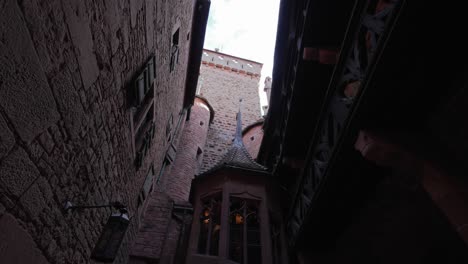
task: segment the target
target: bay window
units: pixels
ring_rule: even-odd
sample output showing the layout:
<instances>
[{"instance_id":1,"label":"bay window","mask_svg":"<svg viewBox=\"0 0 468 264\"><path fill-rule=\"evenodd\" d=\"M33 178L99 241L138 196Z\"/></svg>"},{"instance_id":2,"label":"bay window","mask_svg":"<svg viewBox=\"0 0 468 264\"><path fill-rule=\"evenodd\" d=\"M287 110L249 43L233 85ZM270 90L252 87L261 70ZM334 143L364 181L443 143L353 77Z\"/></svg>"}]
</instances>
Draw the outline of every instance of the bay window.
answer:
<instances>
[{"instance_id":1,"label":"bay window","mask_svg":"<svg viewBox=\"0 0 468 264\"><path fill-rule=\"evenodd\" d=\"M217 256L219 253L219 242L221 226L221 214L222 202L221 193L211 196L202 200L202 211L200 217L200 229L198 245L198 253L200 254Z\"/></svg>"},{"instance_id":2,"label":"bay window","mask_svg":"<svg viewBox=\"0 0 468 264\"><path fill-rule=\"evenodd\" d=\"M235 197L231 197L230 201L229 226L229 258L235 262L244 264L253 263L261 263L260 225L259 208L259 201L246 199Z\"/></svg>"}]
</instances>

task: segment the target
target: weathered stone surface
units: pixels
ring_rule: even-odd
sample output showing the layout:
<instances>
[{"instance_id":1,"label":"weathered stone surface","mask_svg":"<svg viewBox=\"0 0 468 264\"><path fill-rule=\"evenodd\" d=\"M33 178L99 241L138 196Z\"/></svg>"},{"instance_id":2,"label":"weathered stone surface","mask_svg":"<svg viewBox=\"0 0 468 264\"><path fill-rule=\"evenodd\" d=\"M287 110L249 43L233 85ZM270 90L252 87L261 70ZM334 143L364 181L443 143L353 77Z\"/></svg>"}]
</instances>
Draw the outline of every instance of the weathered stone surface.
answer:
<instances>
[{"instance_id":1,"label":"weathered stone surface","mask_svg":"<svg viewBox=\"0 0 468 264\"><path fill-rule=\"evenodd\" d=\"M65 126L69 132L70 136L74 139L78 137L78 134L82 125L83 119L85 114L80 99L79 95L73 87L71 76L69 72L65 71L66 72L59 72L51 79L50 84L55 94L60 95L60 100L57 100L58 107L61 113L63 113L63 119Z\"/></svg>"},{"instance_id":2,"label":"weathered stone surface","mask_svg":"<svg viewBox=\"0 0 468 264\"><path fill-rule=\"evenodd\" d=\"M104 19L105 23L109 26L110 32L110 38L111 50L112 54L115 54L124 36L122 34L123 28L125 28L125 19L123 19L124 13L124 2L121 0L116 1L114 0L106 0L104 1L106 9L104 15ZM126 36L127 40L126 41L128 46L128 33Z\"/></svg>"},{"instance_id":3,"label":"weathered stone surface","mask_svg":"<svg viewBox=\"0 0 468 264\"><path fill-rule=\"evenodd\" d=\"M138 13L143 7L143 0L136 0L130 2L130 8L131 20L131 24L132 28L135 27Z\"/></svg>"},{"instance_id":4,"label":"weathered stone surface","mask_svg":"<svg viewBox=\"0 0 468 264\"><path fill-rule=\"evenodd\" d=\"M6 208L13 208L14 206L14 204L12 200L7 197L5 193L0 193L0 204L3 209L1 210L0 217L6 210Z\"/></svg>"},{"instance_id":5,"label":"weathered stone surface","mask_svg":"<svg viewBox=\"0 0 468 264\"><path fill-rule=\"evenodd\" d=\"M21 14L16 2L11 0L6 2L5 6L2 10L2 15L0 18L0 27L2 30L0 40L0 78L0 105L5 111L23 141L29 142L39 133L44 130L59 119L59 117L53 97L27 29L24 23L21 19Z\"/></svg>"},{"instance_id":6,"label":"weathered stone surface","mask_svg":"<svg viewBox=\"0 0 468 264\"><path fill-rule=\"evenodd\" d=\"M32 219L38 217L43 210L47 208L47 204L53 202L53 196L52 191L50 186L47 182L43 177L39 177L33 185L24 193L20 199L20 204L24 207L26 211Z\"/></svg>"},{"instance_id":7,"label":"weathered stone surface","mask_svg":"<svg viewBox=\"0 0 468 264\"><path fill-rule=\"evenodd\" d=\"M9 150L13 147L15 140L13 135L9 129L6 122L5 121L1 115L0 118L0 159L6 155Z\"/></svg>"},{"instance_id":8,"label":"weathered stone surface","mask_svg":"<svg viewBox=\"0 0 468 264\"><path fill-rule=\"evenodd\" d=\"M5 214L0 217L0 255L3 263L35 263L42 264L49 263L41 252L37 248L32 238L25 229L23 229L15 218L9 214Z\"/></svg>"},{"instance_id":9,"label":"weathered stone surface","mask_svg":"<svg viewBox=\"0 0 468 264\"><path fill-rule=\"evenodd\" d=\"M38 137L39 141L42 146L43 149L49 154L51 154L55 146L54 142L51 136L48 132L44 132ZM30 148L30 149L32 153L34 148L35 149L34 145L32 144L31 143Z\"/></svg>"},{"instance_id":10,"label":"weathered stone surface","mask_svg":"<svg viewBox=\"0 0 468 264\"><path fill-rule=\"evenodd\" d=\"M93 50L93 41L92 34L90 29L88 11L86 8L84 1L65 1L63 5L66 19L73 43L75 47L82 77L84 87L88 89L97 78L99 74L99 69L97 63L96 57Z\"/></svg>"},{"instance_id":11,"label":"weathered stone surface","mask_svg":"<svg viewBox=\"0 0 468 264\"><path fill-rule=\"evenodd\" d=\"M54 73L67 62L67 67L77 70L78 66L73 49L70 35L66 26L65 19L60 1L26 0L18 2L23 13L23 17L26 23L43 69L48 77L53 76Z\"/></svg>"},{"instance_id":12,"label":"weathered stone surface","mask_svg":"<svg viewBox=\"0 0 468 264\"><path fill-rule=\"evenodd\" d=\"M117 200L127 205L131 216L139 210L138 199L142 185L151 166L159 172L168 144L164 126L157 126L151 146L140 168L135 168L130 120L133 116L127 103L131 80L138 73L151 54L156 54L156 66L154 120L155 124L165 124L172 114L176 121L182 109L189 45L184 37L191 28L193 1L138 2L122 0L110 1L8 0L6 8L2 7L0 38L1 51L0 90L0 150L4 157L0 157L0 202L3 214L11 213L25 223L26 231L51 263L89 263L91 252L111 211L107 210L93 210L64 214L61 210L62 202L69 200L76 204L101 204ZM129 248L135 241L139 220L137 215L132 220L114 263L127 263ZM180 26L180 48L179 63L173 72L169 72L170 39L174 26ZM7 79L11 74L28 86L24 91L11 90ZM17 93L21 93L21 103L29 104L26 110L12 106L16 99ZM170 203L157 199L156 207L169 206L163 214L170 216ZM44 98L53 105L54 114L42 109ZM30 90L30 73L40 73L41 78L34 78L34 91ZM26 142L14 146L16 133ZM3 33L3 25L8 22L12 25ZM18 39L24 41L14 48Z\"/></svg>"},{"instance_id":13,"label":"weathered stone surface","mask_svg":"<svg viewBox=\"0 0 468 264\"><path fill-rule=\"evenodd\" d=\"M1 188L7 191L7 193L11 195L16 198L19 198L29 186L33 183L36 178L40 175L39 172L33 163L29 158L27 154L22 148L18 148L8 155L0 164L0 182Z\"/></svg>"},{"instance_id":14,"label":"weathered stone surface","mask_svg":"<svg viewBox=\"0 0 468 264\"><path fill-rule=\"evenodd\" d=\"M147 34L146 39L147 43L146 44L148 48L148 49L152 50L154 46L154 13L156 2L154 1L145 1L146 5L146 13L145 11L146 16L145 20L146 24L146 30Z\"/></svg>"}]
</instances>

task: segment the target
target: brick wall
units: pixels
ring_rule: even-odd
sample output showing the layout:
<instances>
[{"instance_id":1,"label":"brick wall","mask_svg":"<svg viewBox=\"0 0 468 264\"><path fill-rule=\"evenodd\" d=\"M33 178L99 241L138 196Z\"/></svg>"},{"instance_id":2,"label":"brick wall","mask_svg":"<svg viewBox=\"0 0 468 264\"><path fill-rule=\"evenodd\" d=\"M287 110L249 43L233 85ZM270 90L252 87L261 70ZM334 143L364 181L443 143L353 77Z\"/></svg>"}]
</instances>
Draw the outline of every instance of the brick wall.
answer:
<instances>
[{"instance_id":1,"label":"brick wall","mask_svg":"<svg viewBox=\"0 0 468 264\"><path fill-rule=\"evenodd\" d=\"M154 163L155 171L159 170L168 144L165 131L169 115L177 117L182 107L189 44L186 37L191 27L193 1L76 1L40 0L20 1L6 0L0 2L0 104L0 220L13 228L20 226L31 240L27 246L51 263L88 263L92 250L111 211L107 209L67 213L61 211L65 201L70 200L76 204L102 204L111 201L119 201L127 205L132 219L115 263L125 263L128 255L128 245L133 242L137 227L137 198L150 165ZM135 169L131 143L133 139L129 127L130 110L126 103L126 85L153 52L156 56L156 66L154 119L157 133L140 169ZM173 72L169 72L171 34L176 27L180 27L180 52L178 64ZM2 250L13 243L11 235L0 241Z\"/></svg>"},{"instance_id":2,"label":"brick wall","mask_svg":"<svg viewBox=\"0 0 468 264\"><path fill-rule=\"evenodd\" d=\"M188 201L190 192L191 182L196 173L198 172L202 157L202 153L197 153L198 149L202 150L206 142L207 135L210 119L210 111L206 104L200 99L196 98L195 103L191 111L190 120L186 122L185 128L181 136L179 147L177 153L176 159L173 164L173 167L170 174L167 178L165 185L165 189L170 197L176 202Z\"/></svg>"},{"instance_id":3,"label":"brick wall","mask_svg":"<svg viewBox=\"0 0 468 264\"><path fill-rule=\"evenodd\" d=\"M232 142L234 136L236 124L236 114L239 108L239 99L243 98L242 107L242 122L244 127L259 120L261 116L260 101L258 91L260 77L223 68L211 63L211 57L203 56L202 66L201 66L198 90L200 95L206 98L213 108L216 116L208 132L208 137L205 149L201 171L205 171L217 163L228 148ZM261 68L261 64L236 58L237 63L249 63L255 66L254 69Z\"/></svg>"},{"instance_id":4,"label":"brick wall","mask_svg":"<svg viewBox=\"0 0 468 264\"><path fill-rule=\"evenodd\" d=\"M145 212L144 219L131 253L133 264L139 259L158 260L162 263L172 263L176 253L181 224L172 217L172 205L175 203L183 203L188 201L192 179L198 170L202 154L197 154L198 148L202 148L205 144L210 118L210 111L206 104L203 100L196 98L193 106L191 110L190 119L185 123L178 139L178 147L175 160L167 168L155 190L151 195Z\"/></svg>"}]
</instances>

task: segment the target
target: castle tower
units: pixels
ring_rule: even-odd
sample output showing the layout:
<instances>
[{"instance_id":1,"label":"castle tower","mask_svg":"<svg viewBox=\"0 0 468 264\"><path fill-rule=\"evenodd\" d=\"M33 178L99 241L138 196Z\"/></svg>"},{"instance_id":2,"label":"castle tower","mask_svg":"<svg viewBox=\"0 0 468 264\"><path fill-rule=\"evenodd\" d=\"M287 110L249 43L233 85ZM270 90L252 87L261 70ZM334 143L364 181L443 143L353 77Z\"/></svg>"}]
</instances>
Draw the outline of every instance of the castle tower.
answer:
<instances>
[{"instance_id":1,"label":"castle tower","mask_svg":"<svg viewBox=\"0 0 468 264\"><path fill-rule=\"evenodd\" d=\"M257 158L261 142L262 142L264 132L263 131L263 120L250 124L250 125L244 129L243 128L242 136L243 142L247 151L253 159Z\"/></svg>"},{"instance_id":2,"label":"castle tower","mask_svg":"<svg viewBox=\"0 0 468 264\"><path fill-rule=\"evenodd\" d=\"M203 148L206 142L207 134L210 122L213 122L214 114L209 103L202 98L196 97L193 105L191 109L190 118L186 123L179 143L181 152L178 150L177 157L174 161L172 171L171 169L170 177L167 177L163 187L175 203L179 203L188 201L189 197L191 183L193 176L199 172L202 159Z\"/></svg>"},{"instance_id":3,"label":"castle tower","mask_svg":"<svg viewBox=\"0 0 468 264\"><path fill-rule=\"evenodd\" d=\"M260 100L258 90L261 71L263 64L229 55L219 52L208 50L204 50L202 57L202 63L197 91L197 94L207 99L213 107L216 117L209 130L206 144L204 150L201 172L205 171L210 168L219 161L232 142L233 135L235 134L236 124L232 121L235 116L238 109L238 100L243 98L243 113L244 117L243 122L244 127L258 121L261 117L261 113Z\"/></svg>"}]
</instances>

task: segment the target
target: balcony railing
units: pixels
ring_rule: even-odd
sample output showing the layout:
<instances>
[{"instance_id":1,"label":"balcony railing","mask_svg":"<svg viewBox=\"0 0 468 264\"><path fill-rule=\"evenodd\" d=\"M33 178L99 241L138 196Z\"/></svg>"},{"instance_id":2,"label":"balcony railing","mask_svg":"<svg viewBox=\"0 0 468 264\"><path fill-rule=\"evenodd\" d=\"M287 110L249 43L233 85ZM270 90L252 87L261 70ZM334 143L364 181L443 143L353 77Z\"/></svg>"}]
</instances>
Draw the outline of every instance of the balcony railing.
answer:
<instances>
[{"instance_id":1,"label":"balcony railing","mask_svg":"<svg viewBox=\"0 0 468 264\"><path fill-rule=\"evenodd\" d=\"M291 245L295 243L303 227L303 223L310 215L311 209L318 192L327 176L329 169L333 164L334 158L343 140L344 134L355 111L359 104L359 99L366 88L367 83L383 51L400 12L404 6L405 0L386 1L382 0L373 0L369 1L357 1L350 20L340 56L339 62L335 68L320 115L319 124L314 133L313 139L306 158L306 165L302 171L298 186L290 212L287 227Z\"/></svg>"}]
</instances>

